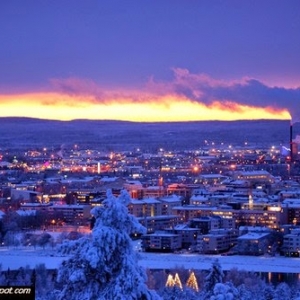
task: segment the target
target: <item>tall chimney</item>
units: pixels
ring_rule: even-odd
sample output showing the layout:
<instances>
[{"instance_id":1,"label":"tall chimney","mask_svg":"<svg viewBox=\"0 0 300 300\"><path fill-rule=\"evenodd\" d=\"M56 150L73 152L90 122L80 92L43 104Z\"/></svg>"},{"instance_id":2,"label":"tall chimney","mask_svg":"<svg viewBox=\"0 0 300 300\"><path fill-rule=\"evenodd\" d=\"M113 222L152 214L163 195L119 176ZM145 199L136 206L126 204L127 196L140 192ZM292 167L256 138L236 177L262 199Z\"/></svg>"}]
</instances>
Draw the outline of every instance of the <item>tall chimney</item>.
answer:
<instances>
[{"instance_id":1,"label":"tall chimney","mask_svg":"<svg viewBox=\"0 0 300 300\"><path fill-rule=\"evenodd\" d=\"M290 161L293 162L293 125L291 121L290 126Z\"/></svg>"}]
</instances>

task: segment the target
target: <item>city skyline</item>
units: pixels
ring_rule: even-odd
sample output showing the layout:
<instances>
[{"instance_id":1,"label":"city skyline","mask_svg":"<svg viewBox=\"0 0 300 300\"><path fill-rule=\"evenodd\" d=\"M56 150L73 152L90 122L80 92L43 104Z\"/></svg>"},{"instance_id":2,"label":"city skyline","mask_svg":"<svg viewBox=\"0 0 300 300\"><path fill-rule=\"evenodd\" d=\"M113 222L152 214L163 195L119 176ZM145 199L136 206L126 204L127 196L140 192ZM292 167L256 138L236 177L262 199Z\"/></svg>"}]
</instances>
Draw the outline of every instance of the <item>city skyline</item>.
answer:
<instances>
[{"instance_id":1,"label":"city skyline","mask_svg":"<svg viewBox=\"0 0 300 300\"><path fill-rule=\"evenodd\" d=\"M298 34L300 28L299 1L259 1L244 2L236 1L152 1L142 3L138 1L88 1L40 2L16 0L0 4L1 47L0 96L0 117L19 116L64 120L79 119L108 119L138 121L180 121L258 119L290 119L294 122L300 121L300 63L298 56L300 45Z\"/></svg>"}]
</instances>

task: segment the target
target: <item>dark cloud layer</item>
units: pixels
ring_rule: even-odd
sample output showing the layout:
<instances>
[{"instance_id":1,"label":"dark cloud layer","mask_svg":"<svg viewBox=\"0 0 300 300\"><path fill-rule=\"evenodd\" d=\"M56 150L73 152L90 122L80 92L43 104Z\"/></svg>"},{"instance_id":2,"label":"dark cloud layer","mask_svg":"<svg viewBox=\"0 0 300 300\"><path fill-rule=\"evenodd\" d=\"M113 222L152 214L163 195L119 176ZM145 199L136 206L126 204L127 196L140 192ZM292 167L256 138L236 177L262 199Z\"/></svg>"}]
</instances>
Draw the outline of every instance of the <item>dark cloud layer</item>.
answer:
<instances>
[{"instance_id":1,"label":"dark cloud layer","mask_svg":"<svg viewBox=\"0 0 300 300\"><path fill-rule=\"evenodd\" d=\"M258 80L249 78L244 79L240 81L219 81L202 74L191 74L188 70L180 69L174 69L175 78L171 85L176 94L181 94L196 101L209 105L215 101L225 102L228 101L244 105L277 109L287 109L291 115L294 122L300 121L300 88L287 88L274 86L274 87L269 86Z\"/></svg>"},{"instance_id":2,"label":"dark cloud layer","mask_svg":"<svg viewBox=\"0 0 300 300\"><path fill-rule=\"evenodd\" d=\"M109 104L114 101L119 103L126 102L130 102L139 103L146 102L167 101L165 96L172 95L178 99L186 99L204 104L207 106L219 105L218 106L228 110L237 111L240 109L239 105L264 108L275 112L278 110L288 110L294 123L300 121L300 88L289 88L274 86L270 86L256 79L250 78L228 81L215 79L204 74L192 74L186 69L177 68L173 70L174 74L173 79L169 81L156 81L152 78L143 89L138 90L122 89L114 89L108 90L100 86L92 80L85 80L76 78L58 79L51 79L52 86L56 91L73 96L88 96L90 102Z\"/></svg>"}]
</instances>

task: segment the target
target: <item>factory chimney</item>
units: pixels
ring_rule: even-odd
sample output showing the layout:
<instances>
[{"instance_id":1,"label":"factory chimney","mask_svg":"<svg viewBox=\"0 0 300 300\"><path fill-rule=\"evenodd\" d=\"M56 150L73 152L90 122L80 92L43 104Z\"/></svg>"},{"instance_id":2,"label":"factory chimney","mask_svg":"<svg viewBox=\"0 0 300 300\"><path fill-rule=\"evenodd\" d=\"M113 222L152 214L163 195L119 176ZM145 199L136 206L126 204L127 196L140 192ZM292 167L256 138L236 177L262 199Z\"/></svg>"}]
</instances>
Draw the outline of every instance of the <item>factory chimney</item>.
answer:
<instances>
[{"instance_id":1,"label":"factory chimney","mask_svg":"<svg viewBox=\"0 0 300 300\"><path fill-rule=\"evenodd\" d=\"M293 156L293 125L291 120L290 127L290 162L292 163L294 159Z\"/></svg>"}]
</instances>

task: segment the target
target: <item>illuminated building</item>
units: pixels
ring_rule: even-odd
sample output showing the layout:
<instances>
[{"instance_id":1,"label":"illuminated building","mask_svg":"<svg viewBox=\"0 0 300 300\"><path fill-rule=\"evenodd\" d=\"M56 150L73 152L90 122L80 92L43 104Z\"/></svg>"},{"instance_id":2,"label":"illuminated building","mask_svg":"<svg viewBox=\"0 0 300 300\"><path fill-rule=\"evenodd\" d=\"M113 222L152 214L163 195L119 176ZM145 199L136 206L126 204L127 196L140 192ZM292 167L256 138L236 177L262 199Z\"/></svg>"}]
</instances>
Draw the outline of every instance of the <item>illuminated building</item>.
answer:
<instances>
[{"instance_id":1,"label":"illuminated building","mask_svg":"<svg viewBox=\"0 0 300 300\"><path fill-rule=\"evenodd\" d=\"M161 251L172 252L176 250L181 249L182 245L182 239L180 234L175 234L163 232L156 232L158 233L148 234L142 235L141 240L142 238L142 249L145 251Z\"/></svg>"},{"instance_id":2,"label":"illuminated building","mask_svg":"<svg viewBox=\"0 0 300 300\"><path fill-rule=\"evenodd\" d=\"M288 220L287 219L287 224L300 225L300 198L291 198L289 199L285 199L282 204L282 205L287 212L287 216Z\"/></svg>"},{"instance_id":3,"label":"illuminated building","mask_svg":"<svg viewBox=\"0 0 300 300\"><path fill-rule=\"evenodd\" d=\"M170 232L180 234L182 238L182 248L189 249L191 250L196 247L197 237L200 233L201 235L201 230L198 228L192 228L186 225L180 224L173 227L174 228L166 231Z\"/></svg>"},{"instance_id":4,"label":"illuminated building","mask_svg":"<svg viewBox=\"0 0 300 300\"><path fill-rule=\"evenodd\" d=\"M229 178L220 174L201 174L199 177L199 182L205 185L215 185L219 184L223 181Z\"/></svg>"},{"instance_id":5,"label":"illuminated building","mask_svg":"<svg viewBox=\"0 0 300 300\"><path fill-rule=\"evenodd\" d=\"M42 193L31 190L23 189L11 189L11 198L17 200L19 199L21 203L22 202L42 202Z\"/></svg>"},{"instance_id":6,"label":"illuminated building","mask_svg":"<svg viewBox=\"0 0 300 300\"><path fill-rule=\"evenodd\" d=\"M165 190L163 186L161 185L157 186L149 186L144 188L143 191L143 195L145 198L148 197L157 197L155 198L163 197L165 194Z\"/></svg>"},{"instance_id":7,"label":"illuminated building","mask_svg":"<svg viewBox=\"0 0 300 300\"><path fill-rule=\"evenodd\" d=\"M153 198L145 198L141 200L138 200L132 199L128 205L128 209L129 213L137 217L152 217L162 215L161 211L162 207L162 203L159 201Z\"/></svg>"},{"instance_id":8,"label":"illuminated building","mask_svg":"<svg viewBox=\"0 0 300 300\"><path fill-rule=\"evenodd\" d=\"M262 232L250 232L237 238L237 250L239 255L262 255L267 252L268 248L267 246L270 233Z\"/></svg>"},{"instance_id":9,"label":"illuminated building","mask_svg":"<svg viewBox=\"0 0 300 300\"><path fill-rule=\"evenodd\" d=\"M230 220L230 223L235 222L235 226L237 227L245 225L252 226L264 226L273 229L278 229L282 224L286 224L287 220L287 214L286 210L280 207L276 206L268 206L262 210L250 209L242 209L222 208L205 206L185 205L187 206L174 207L174 212L179 218L180 222L185 223L193 219L204 217L220 216L225 220Z\"/></svg>"},{"instance_id":10,"label":"illuminated building","mask_svg":"<svg viewBox=\"0 0 300 300\"><path fill-rule=\"evenodd\" d=\"M160 215L162 216L146 217L137 218L140 223L147 229L147 233L152 233L158 230L162 230L171 229L175 227L178 223L178 219L177 216L171 215Z\"/></svg>"},{"instance_id":11,"label":"illuminated building","mask_svg":"<svg viewBox=\"0 0 300 300\"><path fill-rule=\"evenodd\" d=\"M285 235L283 241L283 245L281 249L283 254L286 256L300 257L300 229L298 228L296 229L292 229L290 234Z\"/></svg>"},{"instance_id":12,"label":"illuminated building","mask_svg":"<svg viewBox=\"0 0 300 300\"><path fill-rule=\"evenodd\" d=\"M54 213L58 213L62 215L62 218L64 222L75 225L86 225L91 216L90 214L91 206L89 205L52 205L54 206L49 206L48 210L49 212L53 211Z\"/></svg>"},{"instance_id":13,"label":"illuminated building","mask_svg":"<svg viewBox=\"0 0 300 300\"><path fill-rule=\"evenodd\" d=\"M244 180L248 181L253 184L258 183L264 183L268 184L270 183L274 183L275 179L270 173L264 170L258 170L254 171L237 171L233 173L233 178L236 179Z\"/></svg>"},{"instance_id":14,"label":"illuminated building","mask_svg":"<svg viewBox=\"0 0 300 300\"><path fill-rule=\"evenodd\" d=\"M233 246L236 244L238 236L238 231L234 229L235 230L223 229L219 229L217 230L213 230L208 234L203 235L199 235L197 241L197 250L201 253L208 254L212 254L221 253L227 251Z\"/></svg>"},{"instance_id":15,"label":"illuminated building","mask_svg":"<svg viewBox=\"0 0 300 300\"><path fill-rule=\"evenodd\" d=\"M143 193L144 189L143 186L140 181L136 180L129 180L125 182L123 186L129 193L132 199L142 199L144 195Z\"/></svg>"},{"instance_id":16,"label":"illuminated building","mask_svg":"<svg viewBox=\"0 0 300 300\"><path fill-rule=\"evenodd\" d=\"M162 214L165 215L171 215L174 213L173 208L174 207L182 204L182 198L176 195L172 195L170 196L163 197L158 199L162 204Z\"/></svg>"},{"instance_id":17,"label":"illuminated building","mask_svg":"<svg viewBox=\"0 0 300 300\"><path fill-rule=\"evenodd\" d=\"M199 187L199 185L178 184L177 184L171 184L167 186L167 195L171 195L173 194L184 197L185 198L190 198L193 190Z\"/></svg>"}]
</instances>

